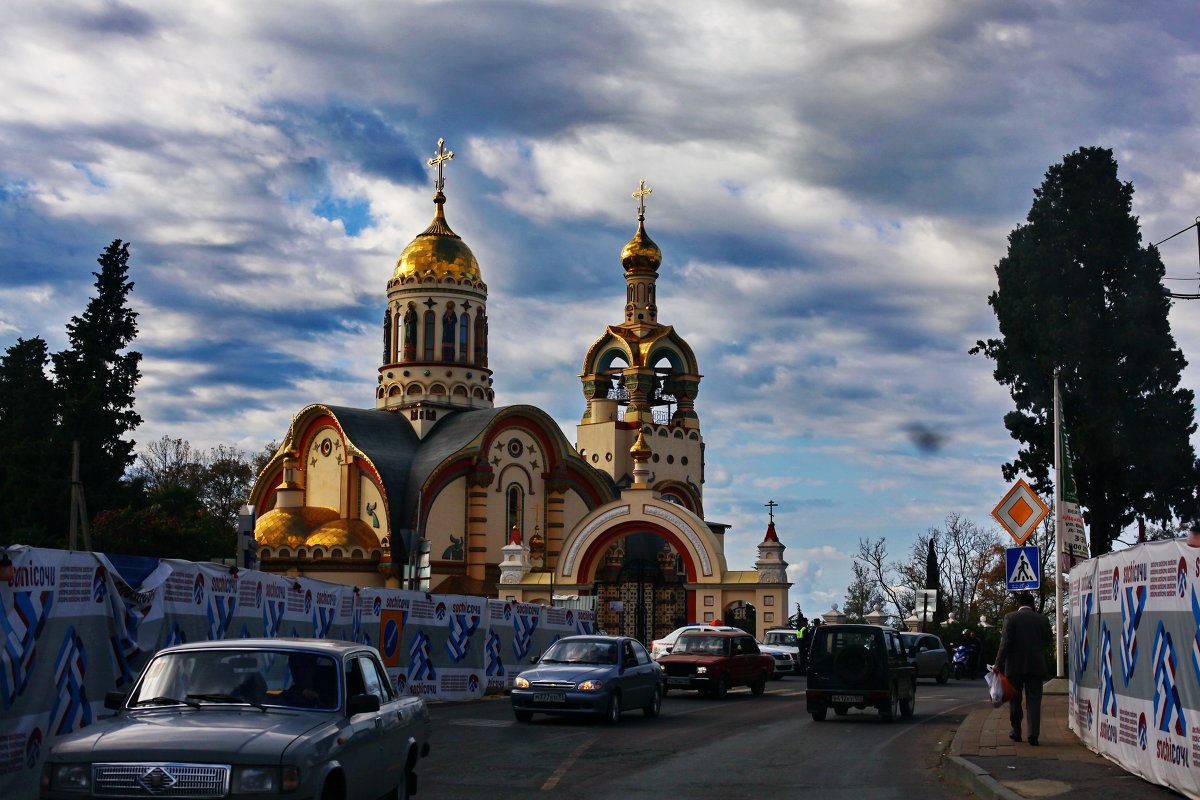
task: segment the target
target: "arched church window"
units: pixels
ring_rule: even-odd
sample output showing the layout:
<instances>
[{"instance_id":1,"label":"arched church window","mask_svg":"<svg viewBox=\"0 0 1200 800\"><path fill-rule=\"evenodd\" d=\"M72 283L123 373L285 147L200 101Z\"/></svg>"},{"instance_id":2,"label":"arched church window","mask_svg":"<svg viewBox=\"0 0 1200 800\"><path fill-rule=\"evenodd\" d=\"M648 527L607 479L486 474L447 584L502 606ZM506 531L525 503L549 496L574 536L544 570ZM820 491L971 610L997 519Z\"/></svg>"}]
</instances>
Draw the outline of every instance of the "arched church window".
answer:
<instances>
[{"instance_id":1,"label":"arched church window","mask_svg":"<svg viewBox=\"0 0 1200 800\"><path fill-rule=\"evenodd\" d=\"M464 312L461 316L459 323L459 346L458 361L466 363L469 357L469 344L470 340L469 333L469 315Z\"/></svg>"},{"instance_id":2,"label":"arched church window","mask_svg":"<svg viewBox=\"0 0 1200 800\"><path fill-rule=\"evenodd\" d=\"M523 520L524 492L521 486L514 483L508 487L506 500L507 506L506 520L507 518L506 532L510 533L514 527L523 532Z\"/></svg>"},{"instance_id":3,"label":"arched church window","mask_svg":"<svg viewBox=\"0 0 1200 800\"><path fill-rule=\"evenodd\" d=\"M425 361L433 361L434 357L435 337L435 314L431 311L427 311L424 316L423 345L423 357Z\"/></svg>"},{"instance_id":4,"label":"arched church window","mask_svg":"<svg viewBox=\"0 0 1200 800\"><path fill-rule=\"evenodd\" d=\"M411 302L403 317L403 335L402 352L404 361L411 361L416 359L417 345L417 314Z\"/></svg>"},{"instance_id":5,"label":"arched church window","mask_svg":"<svg viewBox=\"0 0 1200 800\"><path fill-rule=\"evenodd\" d=\"M483 309L479 308L476 313L474 339L475 344L474 353L474 364L482 368L487 368L487 321Z\"/></svg>"},{"instance_id":6,"label":"arched church window","mask_svg":"<svg viewBox=\"0 0 1200 800\"><path fill-rule=\"evenodd\" d=\"M383 337L384 343L382 363L386 365L392 361L392 309L389 307L385 312L383 324Z\"/></svg>"},{"instance_id":7,"label":"arched church window","mask_svg":"<svg viewBox=\"0 0 1200 800\"><path fill-rule=\"evenodd\" d=\"M442 347L441 360L445 362L451 362L455 361L455 347L458 317L451 306L446 311L443 316L442 339Z\"/></svg>"}]
</instances>

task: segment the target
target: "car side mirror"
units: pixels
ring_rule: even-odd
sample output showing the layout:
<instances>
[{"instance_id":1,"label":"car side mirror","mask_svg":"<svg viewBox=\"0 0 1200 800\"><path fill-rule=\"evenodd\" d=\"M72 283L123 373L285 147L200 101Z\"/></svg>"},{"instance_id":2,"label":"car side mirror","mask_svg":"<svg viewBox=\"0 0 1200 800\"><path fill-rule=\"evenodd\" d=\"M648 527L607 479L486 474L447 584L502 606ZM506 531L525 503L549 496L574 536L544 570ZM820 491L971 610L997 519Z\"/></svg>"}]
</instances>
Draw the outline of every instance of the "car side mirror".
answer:
<instances>
[{"instance_id":1,"label":"car side mirror","mask_svg":"<svg viewBox=\"0 0 1200 800\"><path fill-rule=\"evenodd\" d=\"M106 692L104 703L106 709L115 710L121 710L124 706L128 698L128 693L120 690Z\"/></svg>"},{"instance_id":2,"label":"car side mirror","mask_svg":"<svg viewBox=\"0 0 1200 800\"><path fill-rule=\"evenodd\" d=\"M380 701L378 696L370 694L357 694L351 696L348 700L347 707L349 716L353 716L358 714L378 712L380 709Z\"/></svg>"}]
</instances>

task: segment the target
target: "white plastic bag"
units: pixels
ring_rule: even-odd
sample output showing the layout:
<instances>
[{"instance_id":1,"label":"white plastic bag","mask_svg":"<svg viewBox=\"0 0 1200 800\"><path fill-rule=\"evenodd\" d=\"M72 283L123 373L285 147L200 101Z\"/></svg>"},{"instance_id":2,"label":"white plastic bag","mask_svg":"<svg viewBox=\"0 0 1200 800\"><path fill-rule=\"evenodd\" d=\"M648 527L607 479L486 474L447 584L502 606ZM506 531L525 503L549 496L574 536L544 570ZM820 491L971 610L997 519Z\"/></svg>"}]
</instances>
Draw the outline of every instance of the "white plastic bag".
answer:
<instances>
[{"instance_id":1,"label":"white plastic bag","mask_svg":"<svg viewBox=\"0 0 1200 800\"><path fill-rule=\"evenodd\" d=\"M988 685L989 697L994 707L998 707L1016 697L1016 690L1003 674L995 670L994 665L989 665L985 677Z\"/></svg>"}]
</instances>

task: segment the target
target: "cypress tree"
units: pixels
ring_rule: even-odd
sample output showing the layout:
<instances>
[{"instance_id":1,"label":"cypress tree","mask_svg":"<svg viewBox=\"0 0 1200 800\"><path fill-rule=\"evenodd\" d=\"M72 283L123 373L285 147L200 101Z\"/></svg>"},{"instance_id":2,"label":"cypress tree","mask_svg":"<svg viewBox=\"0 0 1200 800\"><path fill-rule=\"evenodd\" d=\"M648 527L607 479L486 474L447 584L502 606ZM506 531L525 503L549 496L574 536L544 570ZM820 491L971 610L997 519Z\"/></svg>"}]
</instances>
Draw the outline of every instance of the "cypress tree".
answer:
<instances>
[{"instance_id":1,"label":"cypress tree","mask_svg":"<svg viewBox=\"0 0 1200 800\"><path fill-rule=\"evenodd\" d=\"M1024 472L1040 492L1050 494L1053 457L1052 382L1054 370L1060 368L1064 423L1071 433L1078 494L1090 532L1092 555L1108 552L1115 537L1139 515L1155 521L1196 514L1197 464L1189 436L1196 430L1192 391L1178 388L1185 360L1172 335L1167 317L1171 301L1162 287L1164 269L1156 248L1142 245L1138 219L1131 214L1133 185L1119 180L1112 150L1085 146L1050 168L1037 191L1026 223L1011 231L1007 254L997 265L998 288L988 299L998 321L1001 338L981 341L971 350L995 361L995 380L1008 387L1016 407L1003 420L1014 439L1023 444L1015 460L1002 466L1007 481Z\"/></svg>"},{"instance_id":2,"label":"cypress tree","mask_svg":"<svg viewBox=\"0 0 1200 800\"><path fill-rule=\"evenodd\" d=\"M80 444L80 475L90 515L123 504L122 477L135 458L133 441L122 438L140 424L142 418L133 410L135 386L140 377L141 353L126 350L137 334L137 313L127 305L128 295L134 285L128 278L128 244L118 239L113 241L98 259L100 270L94 273L96 292L82 315L73 317L67 327L69 348L53 355L55 383L62 405L63 445L69 455L72 440Z\"/></svg>"}]
</instances>

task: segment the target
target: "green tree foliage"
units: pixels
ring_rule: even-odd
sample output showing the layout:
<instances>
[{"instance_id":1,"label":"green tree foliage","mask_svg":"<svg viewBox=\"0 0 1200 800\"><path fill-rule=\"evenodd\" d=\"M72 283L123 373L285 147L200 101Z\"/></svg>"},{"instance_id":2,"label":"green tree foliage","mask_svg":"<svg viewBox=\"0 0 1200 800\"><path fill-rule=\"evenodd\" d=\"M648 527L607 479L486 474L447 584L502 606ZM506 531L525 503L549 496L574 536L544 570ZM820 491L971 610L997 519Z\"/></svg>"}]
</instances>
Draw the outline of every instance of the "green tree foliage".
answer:
<instances>
[{"instance_id":1,"label":"green tree foliage","mask_svg":"<svg viewBox=\"0 0 1200 800\"><path fill-rule=\"evenodd\" d=\"M164 436L139 451L133 473L151 492L172 487L186 490L196 497L211 516L221 525L236 532L238 512L247 499L255 473L251 458L238 449L225 445L218 445L205 452L194 448L185 440Z\"/></svg>"},{"instance_id":2,"label":"green tree foliage","mask_svg":"<svg viewBox=\"0 0 1200 800\"><path fill-rule=\"evenodd\" d=\"M223 524L208 511L193 489L178 485L165 485L149 493L140 503L98 513L92 523L93 549L103 552L200 561L234 556L236 552L236 532Z\"/></svg>"},{"instance_id":3,"label":"green tree foliage","mask_svg":"<svg viewBox=\"0 0 1200 800\"><path fill-rule=\"evenodd\" d=\"M69 348L53 355L55 381L61 403L62 440L68 449L72 441L78 441L80 448L80 476L90 513L121 506L128 498L122 480L126 470L134 461L134 442L123 438L141 423L141 418L134 410L134 391L140 376L141 353L126 350L137 334L137 314L126 303L134 284L128 280L128 245L119 239L113 241L98 259L100 270L94 273L96 293L81 316L73 317L67 327Z\"/></svg>"},{"instance_id":4,"label":"green tree foliage","mask_svg":"<svg viewBox=\"0 0 1200 800\"><path fill-rule=\"evenodd\" d=\"M1156 248L1142 246L1138 220L1131 214L1133 185L1118 180L1116 162L1110 149L1082 148L1049 169L1024 224L1011 231L1007 255L997 264L998 289L988 298L998 321L1001 338L981 341L971 350L995 361L994 378L1009 389L1016 407L1003 420L1011 435L1023 445L1016 459L1002 468L1007 481L1024 472L1042 494L1051 492L1053 372L1060 368L1064 423L1071 433L1079 496L1089 528L1093 556L1109 551L1114 538L1139 514L1155 521L1195 513L1198 468L1189 436L1196 430L1192 391L1178 388L1185 361L1172 336L1168 320L1169 300L1162 287L1163 267Z\"/></svg>"},{"instance_id":5,"label":"green tree foliage","mask_svg":"<svg viewBox=\"0 0 1200 800\"><path fill-rule=\"evenodd\" d=\"M0 512L7 542L56 547L62 544L62 532L66 531L69 478L58 431L58 397L47 370L50 359L46 342L38 336L29 340L19 339L0 359Z\"/></svg>"}]
</instances>

